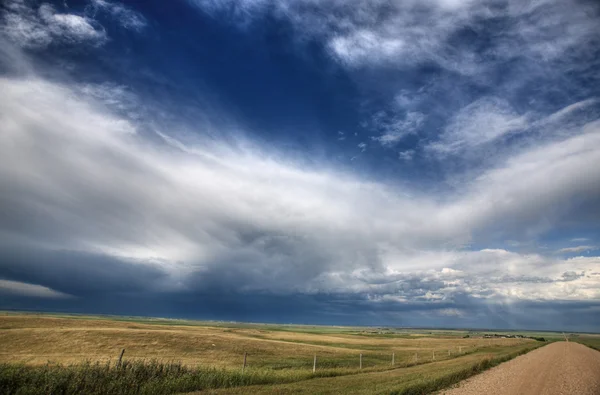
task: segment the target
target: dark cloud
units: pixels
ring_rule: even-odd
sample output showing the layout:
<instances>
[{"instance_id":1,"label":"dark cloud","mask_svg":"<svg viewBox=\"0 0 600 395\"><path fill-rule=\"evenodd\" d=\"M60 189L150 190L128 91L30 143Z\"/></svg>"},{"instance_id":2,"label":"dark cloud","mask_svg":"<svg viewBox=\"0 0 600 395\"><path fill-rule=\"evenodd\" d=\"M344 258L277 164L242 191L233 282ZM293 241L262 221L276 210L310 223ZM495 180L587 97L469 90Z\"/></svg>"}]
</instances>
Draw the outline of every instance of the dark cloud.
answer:
<instances>
[{"instance_id":1,"label":"dark cloud","mask_svg":"<svg viewBox=\"0 0 600 395\"><path fill-rule=\"evenodd\" d=\"M597 326L600 257L565 258L551 253L559 242L596 227L600 201L600 135L598 91L593 89L598 17L594 4L573 3L570 9L550 0L533 4L436 1L419 4L411 2L358 1L353 8L342 2L277 2L271 7L260 7L263 2L195 2L214 19L196 21L207 15L178 12L147 15L114 2L95 0L80 10L14 0L3 9L0 48L0 236L0 308L14 308L236 320L348 324L590 329ZM330 112L352 117L343 133L353 159L359 146L364 163L377 162L373 172L355 167L335 167L338 162L325 160L334 149L326 146L316 160L308 150L300 155L265 143L279 133L307 140L306 146L326 144L312 125L330 126L318 120ZM306 89L310 131L298 133L295 88L304 83L321 87ZM508 239L531 246L552 231L561 234L548 250L532 247L529 253L516 253L497 245ZM237 106L251 112L261 108L278 127L265 131L235 117ZM220 83L232 114L212 107L213 97L198 74ZM222 33L220 3L234 11L233 25L248 17L247 30ZM219 52L239 40L247 40L260 56ZM318 75L299 53L311 49L328 71ZM226 42L186 47L189 37L229 37ZM247 36L258 33L252 19L265 17L269 40ZM323 84L336 91L328 100L315 102ZM334 105L350 91L357 96L339 108ZM568 253L588 252L587 246L567 247ZM195 91L194 101L171 91ZM124 29L112 29L116 25L137 31L132 39ZM333 140L339 145L340 128L335 127ZM188 24L208 30L185 31ZM578 27L562 35L566 26Z\"/></svg>"},{"instance_id":2,"label":"dark cloud","mask_svg":"<svg viewBox=\"0 0 600 395\"><path fill-rule=\"evenodd\" d=\"M573 271L569 271L562 274L562 281L563 281L567 282L576 280L584 276L585 276L585 272L577 273Z\"/></svg>"},{"instance_id":3,"label":"dark cloud","mask_svg":"<svg viewBox=\"0 0 600 395\"><path fill-rule=\"evenodd\" d=\"M107 295L124 294L137 294L158 291L164 286L169 277L159 263L143 262L134 262L111 256L77 251L22 248L12 248L2 247L0 251L0 278L17 281L25 283L38 284L73 296L85 298L101 298Z\"/></svg>"}]
</instances>

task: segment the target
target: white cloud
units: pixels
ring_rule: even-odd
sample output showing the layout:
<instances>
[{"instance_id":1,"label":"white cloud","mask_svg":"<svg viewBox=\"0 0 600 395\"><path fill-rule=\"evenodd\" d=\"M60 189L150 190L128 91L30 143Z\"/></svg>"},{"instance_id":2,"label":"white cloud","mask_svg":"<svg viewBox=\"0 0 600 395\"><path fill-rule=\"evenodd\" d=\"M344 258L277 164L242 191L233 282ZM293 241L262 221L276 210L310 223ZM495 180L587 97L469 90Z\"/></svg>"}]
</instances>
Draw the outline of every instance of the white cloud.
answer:
<instances>
[{"instance_id":1,"label":"white cloud","mask_svg":"<svg viewBox=\"0 0 600 395\"><path fill-rule=\"evenodd\" d=\"M574 242L583 242L588 241L591 239L587 238L573 238L569 241Z\"/></svg>"},{"instance_id":2,"label":"white cloud","mask_svg":"<svg viewBox=\"0 0 600 395\"><path fill-rule=\"evenodd\" d=\"M25 47L43 47L48 45L52 40L51 32L43 25L36 14L26 6L24 2L14 1L8 4L7 9L3 16L3 24L2 31L13 41Z\"/></svg>"},{"instance_id":3,"label":"white cloud","mask_svg":"<svg viewBox=\"0 0 600 395\"><path fill-rule=\"evenodd\" d=\"M476 1L411 1L357 0L350 6L347 1L335 0L265 1L189 0L204 10L235 15L234 21L245 26L261 19L267 12L290 23L300 41L319 40L335 60L352 70L371 69L365 74L372 76L373 71L400 73L405 70L414 71L414 67L432 64L468 79L470 83L491 88L496 95L509 97L511 91L516 94L531 83L533 76L544 77L555 75L557 80L573 72L575 68L583 70L592 64L596 52L598 16L596 6L591 3L555 0L540 0L529 2L510 0L500 4L494 0ZM596 99L584 100L555 113L553 118L542 119L544 115L524 110L522 104L515 108L505 100L493 96L470 103L445 129L440 139L427 146L438 154L460 153L469 148L486 148L528 128L538 128L538 135L546 125L560 123L564 133L568 132L564 118L574 111L593 108ZM424 115L415 106L426 94L408 94L398 82L400 93L393 99L402 111L391 111L379 126L372 119L365 122L376 134L375 139L385 146L391 147L422 126ZM516 76L509 66L508 81L497 83L497 77L505 71L505 65L523 65L522 73ZM369 118L382 116L376 108ZM428 108L435 119L437 108ZM359 81L364 74L352 73ZM370 85L372 77L365 79ZM433 89L430 99L437 93Z\"/></svg>"},{"instance_id":4,"label":"white cloud","mask_svg":"<svg viewBox=\"0 0 600 395\"><path fill-rule=\"evenodd\" d=\"M440 136L438 141L430 144L428 148L442 154L451 153L458 153L462 151L475 149L484 144L492 142L505 136L522 131L531 125L527 115L517 114L506 101L495 98L484 98L471 103L460 111L449 124Z\"/></svg>"},{"instance_id":5,"label":"white cloud","mask_svg":"<svg viewBox=\"0 0 600 395\"><path fill-rule=\"evenodd\" d=\"M428 62L434 62L447 69L468 75L480 73L485 66L484 57L488 55L503 59L509 59L521 56L547 60L556 59L569 50L581 51L586 50L581 44L593 39L597 22L594 16L593 6L560 1L548 0L525 4L517 1L508 1L505 7L497 7L492 1L470 2L456 2L451 7L445 2L425 2L399 1L386 4L385 17L378 17L381 7L379 2L360 3L354 7L356 14L363 12L349 23L344 16L331 23L333 32L329 37L328 43L333 55L343 63L353 67L362 66L397 66ZM465 28L478 33L482 28L479 23L483 19L495 19L506 18L507 23L500 36L495 37L494 47L481 54L470 48L447 44L448 40ZM322 7L326 8L329 2L321 2Z\"/></svg>"},{"instance_id":6,"label":"white cloud","mask_svg":"<svg viewBox=\"0 0 600 395\"><path fill-rule=\"evenodd\" d=\"M510 157L496 168L486 171L473 182L466 192L466 199L451 210L454 216L467 218L471 225L480 221L487 222L486 226L500 228L509 236L511 229L517 235L526 236L529 232L533 235L549 229L577 207L593 207L599 194L600 178L591 168L600 162L600 149L596 148L600 142L600 122L593 122L583 127L581 133L575 136L538 146ZM572 220L593 222L598 219L589 213Z\"/></svg>"},{"instance_id":7,"label":"white cloud","mask_svg":"<svg viewBox=\"0 0 600 395\"><path fill-rule=\"evenodd\" d=\"M360 124L371 133L372 139L385 147L393 148L407 137L423 130L426 139L420 142L429 159L445 159L449 156L464 161L455 168L470 168L473 173L501 165L512 152L567 137L581 131L582 124L598 118L597 98L590 98L574 103L550 115L543 113L542 103L525 105L517 100L535 79L561 80L579 70L590 68L590 82L594 79L593 62L597 48L597 27L599 23L597 7L591 3L555 0L538 0L531 2L509 0L500 4L494 0L474 1L411 1L358 0L349 5L347 1L335 0L251 0L241 1L219 0L189 0L205 11L246 27L253 23L260 24L266 12L290 24L299 42L318 40L332 58L351 71L350 75L360 84L368 85L365 90L374 91L373 82L386 86L385 91L396 84L399 92L386 107L366 108L364 121ZM489 96L467 103L458 114L452 114L452 121L440 127L441 134L437 136L436 122L452 113L455 104L453 96L436 98L440 90L435 72L430 79L431 89L410 90L401 75L406 71L407 76L420 75L416 68L433 65L448 71L444 75L457 75L456 84L463 84L457 89L456 104L472 98L461 97L465 84L489 88ZM464 175L449 174L447 182L451 184ZM377 72L383 73L383 82L377 78ZM443 100L453 101L445 106ZM499 78L506 72L506 79Z\"/></svg>"},{"instance_id":8,"label":"white cloud","mask_svg":"<svg viewBox=\"0 0 600 395\"><path fill-rule=\"evenodd\" d=\"M382 133L378 136L373 137L373 140L377 141L384 146L392 146L401 141L404 137L417 132L422 125L425 119L424 114L414 111L407 112L403 118L395 115L390 115L386 112L380 111L373 116L370 126L373 129Z\"/></svg>"},{"instance_id":9,"label":"white cloud","mask_svg":"<svg viewBox=\"0 0 600 395\"><path fill-rule=\"evenodd\" d=\"M462 293L479 299L512 298L523 300L584 300L598 298L597 278L566 276L573 281L564 282L564 273L598 271L598 257L585 260L560 260L516 254L501 250L461 252L461 246L484 234L498 234L502 240L522 232L529 236L573 213L568 204L581 195L593 200L600 196L600 174L594 171L600 164L600 125L586 124L580 134L518 154L463 187L461 194L439 198L326 169L308 170L249 145L229 147L189 144L163 132L169 146L157 145L138 132L139 125L113 114L92 98L84 99L71 87L38 79L1 79L0 83L2 94L0 145L0 204L9 215L2 222L3 239L30 248L71 249L126 258L144 264L160 265L173 276L191 288L235 274L240 290L283 292L355 292L390 295L410 300L449 300ZM596 221L588 216L571 221ZM176 133L177 125L170 125L168 133ZM537 281L532 275L550 280Z\"/></svg>"},{"instance_id":10,"label":"white cloud","mask_svg":"<svg viewBox=\"0 0 600 395\"><path fill-rule=\"evenodd\" d=\"M58 12L55 7L47 3L42 3L38 6L36 2L28 0L9 0L2 15L3 24L2 31L11 41L22 47L33 48L43 48L53 43L85 44L97 46L104 44L108 38L106 31L101 24L94 19L98 12L106 12L122 26L128 29L140 31L148 24L141 14L136 12L120 3L103 0L91 0L91 4L86 9L86 15L79 15L68 13Z\"/></svg>"},{"instance_id":11,"label":"white cloud","mask_svg":"<svg viewBox=\"0 0 600 395\"><path fill-rule=\"evenodd\" d=\"M585 246L568 247L557 250L556 253L579 253L587 251L599 249L595 246L583 245Z\"/></svg>"},{"instance_id":12,"label":"white cloud","mask_svg":"<svg viewBox=\"0 0 600 395\"><path fill-rule=\"evenodd\" d=\"M531 152L541 145L554 143L584 133L590 128L596 128L600 113L594 105L598 99L592 98L571 104L551 114L543 114L531 113L519 114L504 100L491 97L483 97L466 106L453 116L442 132L432 141L425 145L425 151L431 155L431 159L444 160L451 155L464 161L474 160L477 164L468 175L471 176L478 171L483 171L488 167L500 166L510 156L516 157L519 152Z\"/></svg>"},{"instance_id":13,"label":"white cloud","mask_svg":"<svg viewBox=\"0 0 600 395\"><path fill-rule=\"evenodd\" d=\"M90 11L95 14L99 11L108 12L119 24L125 28L137 31L143 30L147 25L146 19L139 13L118 2L112 2L105 0L91 0L91 7Z\"/></svg>"},{"instance_id":14,"label":"white cloud","mask_svg":"<svg viewBox=\"0 0 600 395\"><path fill-rule=\"evenodd\" d=\"M0 294L19 296L44 298L59 299L71 298L73 296L60 292L56 291L47 287L35 284L32 284L15 281L4 280L0 279Z\"/></svg>"},{"instance_id":15,"label":"white cloud","mask_svg":"<svg viewBox=\"0 0 600 395\"><path fill-rule=\"evenodd\" d=\"M453 308L446 308L444 309L440 309L436 311L438 315L445 316L453 316L460 317L464 316L464 312L459 309Z\"/></svg>"},{"instance_id":16,"label":"white cloud","mask_svg":"<svg viewBox=\"0 0 600 395\"><path fill-rule=\"evenodd\" d=\"M550 259L539 255L523 255L503 250L493 250L467 251L469 252L447 251L434 254L423 253L403 256L394 264L388 266L386 271L375 276L361 271L324 273L314 284L318 284L311 292L329 292L332 288L339 292L366 293L382 298L390 297L396 300L409 301L451 302L461 295L468 295L473 298L491 303L513 303L518 301L585 300L594 300L600 296L600 278L586 275L594 272L600 266L600 258L596 257L565 260ZM450 269L445 265L451 265L456 269ZM411 262L406 266L403 262Z\"/></svg>"},{"instance_id":17,"label":"white cloud","mask_svg":"<svg viewBox=\"0 0 600 395\"><path fill-rule=\"evenodd\" d=\"M413 150L407 150L399 153L399 159L405 161L411 161L413 158L415 154L415 151Z\"/></svg>"},{"instance_id":18,"label":"white cloud","mask_svg":"<svg viewBox=\"0 0 600 395\"><path fill-rule=\"evenodd\" d=\"M123 115L129 119L141 119L143 116L143 106L140 106L138 97L133 93L129 87L110 83L96 84L85 83L87 84L72 87L83 95L87 96L97 101L102 103L115 112Z\"/></svg>"},{"instance_id":19,"label":"white cloud","mask_svg":"<svg viewBox=\"0 0 600 395\"><path fill-rule=\"evenodd\" d=\"M467 75L480 73L485 57L492 56L497 59L511 59L517 57L527 57L546 60L557 59L568 51L586 51L585 44L595 38L597 22L594 5L571 1L541 0L532 2L508 1L501 8L495 1L412 1L356 0L350 5L344 0L280 0L276 1L258 0L189 0L195 5L212 14L225 13L236 22L244 26L260 18L269 12L291 23L299 36L317 37L325 42L333 57L352 68L366 66L399 66L427 62L434 62L447 69ZM448 45L448 41L466 27L476 33L482 30L482 19L506 20L506 25L495 39L492 48L483 53L456 45Z\"/></svg>"},{"instance_id":20,"label":"white cloud","mask_svg":"<svg viewBox=\"0 0 600 395\"><path fill-rule=\"evenodd\" d=\"M60 14L51 6L47 4L42 4L39 9L38 12L41 19L46 25L52 35L63 40L78 42L86 41L93 42L101 42L107 38L103 30L93 26L93 22L81 16L70 14Z\"/></svg>"},{"instance_id":21,"label":"white cloud","mask_svg":"<svg viewBox=\"0 0 600 395\"><path fill-rule=\"evenodd\" d=\"M45 47L53 42L74 43L86 43L94 45L100 45L107 39L106 34L103 28L92 20L78 15L59 13L50 5L45 3L36 8L26 0L10 0L3 15L4 24L2 30L10 40L23 47Z\"/></svg>"},{"instance_id":22,"label":"white cloud","mask_svg":"<svg viewBox=\"0 0 600 395\"><path fill-rule=\"evenodd\" d=\"M540 126L552 126L557 124L562 126L569 123L572 117L578 119L587 119L585 115L598 116L598 109L594 106L599 102L598 98L593 97L569 105L559 110L538 122Z\"/></svg>"},{"instance_id":23,"label":"white cloud","mask_svg":"<svg viewBox=\"0 0 600 395\"><path fill-rule=\"evenodd\" d=\"M394 38L381 38L372 31L365 29L353 32L349 35L343 36L337 36L332 39L329 44L332 51L342 62L351 66L355 66L370 61L381 62L390 58L398 55L406 45L402 39Z\"/></svg>"}]
</instances>

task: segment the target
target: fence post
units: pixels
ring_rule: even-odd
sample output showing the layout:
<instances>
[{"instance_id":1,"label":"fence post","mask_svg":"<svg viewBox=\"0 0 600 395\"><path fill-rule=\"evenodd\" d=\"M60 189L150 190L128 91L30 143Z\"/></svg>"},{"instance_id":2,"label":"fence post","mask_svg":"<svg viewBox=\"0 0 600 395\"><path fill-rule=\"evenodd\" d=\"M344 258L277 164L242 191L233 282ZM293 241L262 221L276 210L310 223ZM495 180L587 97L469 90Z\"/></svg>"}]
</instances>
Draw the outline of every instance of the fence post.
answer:
<instances>
[{"instance_id":1,"label":"fence post","mask_svg":"<svg viewBox=\"0 0 600 395\"><path fill-rule=\"evenodd\" d=\"M119 357L116 367L119 368L121 364L122 360L125 350L126 349L122 349L122 350Z\"/></svg>"},{"instance_id":2,"label":"fence post","mask_svg":"<svg viewBox=\"0 0 600 395\"><path fill-rule=\"evenodd\" d=\"M361 352L360 355L360 359L359 368L362 369L362 356L363 356Z\"/></svg>"},{"instance_id":3,"label":"fence post","mask_svg":"<svg viewBox=\"0 0 600 395\"><path fill-rule=\"evenodd\" d=\"M432 360L435 360L435 352L433 349L432 354Z\"/></svg>"},{"instance_id":4,"label":"fence post","mask_svg":"<svg viewBox=\"0 0 600 395\"><path fill-rule=\"evenodd\" d=\"M313 369L313 373L317 372L316 371L316 368L317 358L316 354L314 354Z\"/></svg>"},{"instance_id":5,"label":"fence post","mask_svg":"<svg viewBox=\"0 0 600 395\"><path fill-rule=\"evenodd\" d=\"M394 366L395 362L395 353L392 353L392 366Z\"/></svg>"},{"instance_id":6,"label":"fence post","mask_svg":"<svg viewBox=\"0 0 600 395\"><path fill-rule=\"evenodd\" d=\"M245 351L244 356L242 371L242 375L244 373L246 366L247 357L247 353Z\"/></svg>"}]
</instances>

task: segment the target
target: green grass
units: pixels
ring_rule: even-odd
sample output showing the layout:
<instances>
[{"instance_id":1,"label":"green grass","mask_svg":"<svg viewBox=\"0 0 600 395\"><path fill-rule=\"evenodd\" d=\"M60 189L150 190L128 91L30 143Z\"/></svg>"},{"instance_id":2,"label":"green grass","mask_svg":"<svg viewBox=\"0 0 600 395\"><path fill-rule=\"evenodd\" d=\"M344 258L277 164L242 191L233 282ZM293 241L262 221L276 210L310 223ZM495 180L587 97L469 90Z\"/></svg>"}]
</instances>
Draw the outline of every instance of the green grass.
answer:
<instances>
[{"instance_id":1,"label":"green grass","mask_svg":"<svg viewBox=\"0 0 600 395\"><path fill-rule=\"evenodd\" d=\"M382 372L430 364L434 362L427 361L398 364L394 366L369 366L369 359L363 358L363 369L330 367L326 361L319 361L319 370L313 374L309 366L292 366L301 369L292 369L287 365L280 368L249 368L243 373L239 370L211 368L190 368L176 362L166 363L155 360L147 361L125 361L118 367L110 363L89 363L66 365L48 364L40 366L32 366L20 364L0 364L0 394L77 394L81 393L92 394L164 394L239 387L293 383L305 380ZM466 353L456 358L460 359L470 354ZM331 366L338 366L339 361L335 361Z\"/></svg>"},{"instance_id":2,"label":"green grass","mask_svg":"<svg viewBox=\"0 0 600 395\"><path fill-rule=\"evenodd\" d=\"M272 325L202 322L179 320L76 316L17 314L0 315L0 345L0 394L46 394L159 394L196 391L224 393L337 393L369 394L374 393L422 393L446 386L510 357L515 353L523 353L544 344L528 340L463 338L467 331L391 328L355 328L290 325ZM126 360L120 368L105 362L118 355L122 348L126 349ZM241 363L246 352L249 364L244 374L240 373ZM311 373L314 353L318 356L316 374ZM363 353L363 369L358 369L359 355ZM395 366L391 366L391 352L395 353Z\"/></svg>"},{"instance_id":3,"label":"green grass","mask_svg":"<svg viewBox=\"0 0 600 395\"><path fill-rule=\"evenodd\" d=\"M31 366L11 364L0 364L0 393L5 394L124 394L167 394L219 388L227 388L262 384L287 383L317 377L329 377L355 373L356 371L337 369L323 370L314 374L308 371L289 371L281 372L264 369L249 369L245 372L213 368L189 368L177 363L164 363L157 361L126 361L118 368L113 364L87 363L67 366L57 365Z\"/></svg>"},{"instance_id":4,"label":"green grass","mask_svg":"<svg viewBox=\"0 0 600 395\"><path fill-rule=\"evenodd\" d=\"M240 370L209 368L190 368L176 362L166 363L155 360L147 361L125 361L118 368L112 363L86 363L69 365L49 364L38 366L32 366L21 364L0 364L0 394L77 394L81 393L94 394L162 394L254 385L282 384L317 378L342 376L394 369L431 363L427 361L419 363L399 364L394 367L368 367L367 362L363 360L364 369L328 367L326 362L320 361L317 373L312 373L309 366L293 366L307 369L292 370L288 365L279 368L247 368L243 374Z\"/></svg>"},{"instance_id":5,"label":"green grass","mask_svg":"<svg viewBox=\"0 0 600 395\"><path fill-rule=\"evenodd\" d=\"M76 365L56 365L30 366L14 364L0 364L0 393L5 394L84 394L165 394L227 388L292 383L312 379L353 375L367 377L369 373L396 370L435 363L409 364L383 369L322 369L313 374L310 370L291 370L279 371L272 369L248 369L244 372L224 369L208 368L189 368L177 363L164 363L157 361L125 361L118 367L109 363L87 363ZM498 363L499 358L480 361L448 376L418 382L414 387L416 392L396 392L400 394L425 393L451 384ZM518 354L528 351L531 347L518 350ZM464 355L456 359L468 357Z\"/></svg>"},{"instance_id":6,"label":"green grass","mask_svg":"<svg viewBox=\"0 0 600 395\"><path fill-rule=\"evenodd\" d=\"M319 378L286 384L255 385L255 386L203 391L198 394L280 394L348 394L361 395L384 394L427 394L445 388L482 371L537 348L546 344L541 342L535 343L531 342L520 346L499 348L493 352L480 351L453 359L378 372L369 372L332 378Z\"/></svg>"},{"instance_id":7,"label":"green grass","mask_svg":"<svg viewBox=\"0 0 600 395\"><path fill-rule=\"evenodd\" d=\"M434 378L424 379L420 382L413 383L400 390L392 391L390 395L418 395L427 394L449 387L495 366L531 351L531 349L524 349L513 353L493 358L486 358L456 371Z\"/></svg>"},{"instance_id":8,"label":"green grass","mask_svg":"<svg viewBox=\"0 0 600 395\"><path fill-rule=\"evenodd\" d=\"M569 341L580 343L589 347L596 350L600 351L600 335L573 335L569 336Z\"/></svg>"}]
</instances>

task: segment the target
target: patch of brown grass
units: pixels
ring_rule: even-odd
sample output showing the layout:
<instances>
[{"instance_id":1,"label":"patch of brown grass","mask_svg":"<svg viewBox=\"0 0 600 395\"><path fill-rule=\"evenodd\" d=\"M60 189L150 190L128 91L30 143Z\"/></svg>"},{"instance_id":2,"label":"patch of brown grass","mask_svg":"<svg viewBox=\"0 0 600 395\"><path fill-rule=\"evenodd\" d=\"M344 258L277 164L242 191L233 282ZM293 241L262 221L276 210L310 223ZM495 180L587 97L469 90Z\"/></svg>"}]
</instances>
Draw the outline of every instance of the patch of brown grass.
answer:
<instances>
[{"instance_id":1,"label":"patch of brown grass","mask_svg":"<svg viewBox=\"0 0 600 395\"><path fill-rule=\"evenodd\" d=\"M187 366L207 366L239 369L242 363L244 353L248 353L248 365L259 368L284 369L311 369L313 354L318 354L318 366L332 368L356 368L359 355L363 353L363 367L389 367L392 351L397 364L414 362L416 352L420 362L431 359L435 350L437 360L455 358L460 345L463 353L478 350L514 346L528 341L517 339L498 339L490 340L476 339L421 337L382 337L348 334L346 328L338 333L312 333L262 329L258 326L246 327L232 327L201 325L169 325L165 323L132 322L90 317L67 318L41 315L17 314L1 314L0 319L0 362L17 362L35 365L50 363L70 364L86 361L101 361L116 360L121 349L125 348L125 355L129 360L144 359L155 359L165 361L177 361Z\"/></svg>"}]
</instances>

